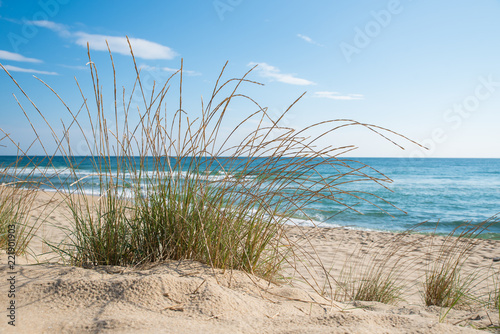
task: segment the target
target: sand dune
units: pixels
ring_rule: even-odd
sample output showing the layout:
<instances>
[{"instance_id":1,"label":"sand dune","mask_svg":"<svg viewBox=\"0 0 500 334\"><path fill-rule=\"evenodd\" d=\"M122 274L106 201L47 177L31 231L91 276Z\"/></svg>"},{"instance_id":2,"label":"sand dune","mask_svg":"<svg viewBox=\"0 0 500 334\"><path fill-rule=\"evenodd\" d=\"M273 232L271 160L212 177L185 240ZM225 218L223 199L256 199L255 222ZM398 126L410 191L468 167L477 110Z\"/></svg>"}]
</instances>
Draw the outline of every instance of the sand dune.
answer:
<instances>
[{"instance_id":1,"label":"sand dune","mask_svg":"<svg viewBox=\"0 0 500 334\"><path fill-rule=\"evenodd\" d=\"M215 270L206 265L190 261L173 261L140 268L105 266L84 269L56 263L35 264L35 257L19 258L15 267L16 309L15 327L9 325L5 310L0 324L1 333L266 333L466 333L481 332L473 329L499 323L494 311L470 304L467 308L451 311L442 323L438 321L444 310L437 307L425 307L420 297L421 279L426 268L425 258L432 255L432 247L423 246L442 242L444 238L418 235L399 236L389 233L360 231L336 228L303 228L295 227L288 230L290 240L302 246L304 254L299 254L308 264L294 262L297 272L288 267L286 275L295 277L290 283L272 284L242 272ZM367 302L332 301L329 296L333 291L325 282L327 277L336 278L346 263L363 262L394 250L397 242L402 243L398 251L403 252L397 265L404 269L400 274L405 289L402 301L395 305ZM33 216L38 218L45 213L49 222L38 230L38 235L54 241L62 240L64 236L59 227L68 226L69 218L59 195L41 192L36 199ZM494 270L500 264L491 260L500 256L500 243L496 241L482 241L468 260L464 269ZM10 271L7 265L7 255L1 254L0 304L5 309L11 300L8 296ZM58 259L36 238L32 245L34 253L46 253L37 259L43 261ZM492 280L485 279L477 284L477 289L487 291ZM311 285L300 281L300 275L309 277ZM317 293L326 292L325 299Z\"/></svg>"}]
</instances>

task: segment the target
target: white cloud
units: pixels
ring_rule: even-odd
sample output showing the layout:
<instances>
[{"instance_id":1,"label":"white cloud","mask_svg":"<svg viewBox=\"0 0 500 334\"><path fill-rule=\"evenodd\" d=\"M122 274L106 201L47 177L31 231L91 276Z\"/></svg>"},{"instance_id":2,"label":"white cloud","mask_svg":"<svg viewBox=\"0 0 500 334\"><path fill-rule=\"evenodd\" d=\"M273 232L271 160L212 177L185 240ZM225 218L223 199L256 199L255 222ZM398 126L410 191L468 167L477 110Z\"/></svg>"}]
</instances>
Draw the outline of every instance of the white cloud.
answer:
<instances>
[{"instance_id":1,"label":"white cloud","mask_svg":"<svg viewBox=\"0 0 500 334\"><path fill-rule=\"evenodd\" d=\"M159 71L160 69L159 67L146 65L143 64L139 66L140 69L146 71Z\"/></svg>"},{"instance_id":2,"label":"white cloud","mask_svg":"<svg viewBox=\"0 0 500 334\"><path fill-rule=\"evenodd\" d=\"M315 92L313 96L315 97L322 98L326 98L336 100L361 100L365 97L361 94L352 94L342 95L338 92L322 91L318 91L320 92Z\"/></svg>"},{"instance_id":3,"label":"white cloud","mask_svg":"<svg viewBox=\"0 0 500 334\"><path fill-rule=\"evenodd\" d=\"M297 34L297 38L298 37L311 44L312 44L323 47L324 46L320 44L313 40L308 36L300 34Z\"/></svg>"},{"instance_id":4,"label":"white cloud","mask_svg":"<svg viewBox=\"0 0 500 334\"><path fill-rule=\"evenodd\" d=\"M183 73L190 76L200 76L201 74L200 72L189 70L184 70L183 68ZM176 72L180 69L175 69L166 67L162 67L161 70L168 72Z\"/></svg>"},{"instance_id":5,"label":"white cloud","mask_svg":"<svg viewBox=\"0 0 500 334\"><path fill-rule=\"evenodd\" d=\"M28 58L16 53L13 53L8 51L0 50L0 59L15 61L22 62L38 63L42 63L42 61L37 59L32 58Z\"/></svg>"},{"instance_id":6,"label":"white cloud","mask_svg":"<svg viewBox=\"0 0 500 334\"><path fill-rule=\"evenodd\" d=\"M160 72L160 71L172 73L179 71L179 69L177 69L166 67L153 66L145 65L144 64L139 67L145 71L149 71ZM202 75L201 73L196 71L188 70L183 69L183 73L186 75L191 76L198 76Z\"/></svg>"},{"instance_id":7,"label":"white cloud","mask_svg":"<svg viewBox=\"0 0 500 334\"><path fill-rule=\"evenodd\" d=\"M247 66L253 66L258 65L255 70L263 77L280 82L295 85L314 85L315 83L311 81L304 79L295 77L295 75L291 74L287 74L281 73L279 69L266 63L260 63L250 62Z\"/></svg>"},{"instance_id":8,"label":"white cloud","mask_svg":"<svg viewBox=\"0 0 500 334\"><path fill-rule=\"evenodd\" d=\"M61 66L67 68L81 70L85 70L89 68L88 66L78 65L69 65L61 64L58 66Z\"/></svg>"},{"instance_id":9,"label":"white cloud","mask_svg":"<svg viewBox=\"0 0 500 334\"><path fill-rule=\"evenodd\" d=\"M50 21L44 20L39 20L37 21L28 21L28 23L36 26L49 29L56 32L63 37L70 37L71 35L66 25L61 24Z\"/></svg>"},{"instance_id":10,"label":"white cloud","mask_svg":"<svg viewBox=\"0 0 500 334\"><path fill-rule=\"evenodd\" d=\"M65 25L45 20L40 20L38 21L28 21L30 24L51 30L57 33L62 37L67 38L71 38L75 44L85 47L87 47L87 41L91 50L103 51L107 51L106 39L112 52L126 55L130 55L130 49L126 37L122 36L111 36L107 35L91 34L80 31L74 33L70 32L69 28ZM137 38L129 38L135 57L146 59L165 59L169 60L175 58L178 54L169 47L143 39Z\"/></svg>"},{"instance_id":11,"label":"white cloud","mask_svg":"<svg viewBox=\"0 0 500 334\"><path fill-rule=\"evenodd\" d=\"M78 32L74 34L76 38L75 44L86 47L88 42L91 50L107 51L106 40L109 44L110 49L112 52L126 55L130 55L130 49L126 37L108 36L104 35L90 34L82 32ZM135 57L146 59L174 59L178 54L170 48L157 43L137 38L129 38Z\"/></svg>"},{"instance_id":12,"label":"white cloud","mask_svg":"<svg viewBox=\"0 0 500 334\"><path fill-rule=\"evenodd\" d=\"M51 72L36 70L32 69L22 68L14 66L8 65L3 66L9 71L18 72L32 73L37 74L54 75L58 75L58 73L56 72Z\"/></svg>"}]
</instances>

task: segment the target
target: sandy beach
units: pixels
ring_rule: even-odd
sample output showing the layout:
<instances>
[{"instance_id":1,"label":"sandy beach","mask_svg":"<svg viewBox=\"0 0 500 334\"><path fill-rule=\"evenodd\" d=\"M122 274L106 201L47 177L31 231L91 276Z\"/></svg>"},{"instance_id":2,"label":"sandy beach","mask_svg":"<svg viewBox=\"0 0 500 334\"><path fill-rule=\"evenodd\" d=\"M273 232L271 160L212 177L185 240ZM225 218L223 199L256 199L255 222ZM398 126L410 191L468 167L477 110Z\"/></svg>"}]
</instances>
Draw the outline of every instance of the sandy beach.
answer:
<instances>
[{"instance_id":1,"label":"sandy beach","mask_svg":"<svg viewBox=\"0 0 500 334\"><path fill-rule=\"evenodd\" d=\"M242 272L213 269L206 265L191 261L173 261L137 268L106 266L85 269L66 265L43 243L42 239L58 242L64 239L65 234L61 227L71 228L69 214L59 193L39 192L35 200L31 214L33 218L46 217L31 244L32 256L16 256L16 263L13 271L7 266L8 258L3 250L0 259L0 305L4 309L0 327L1 333L457 333L480 333L479 328L498 324L498 314L476 301L452 310L443 318L448 309L425 305L422 299L422 283L425 273L444 238L418 234L399 234L338 228L288 227L287 232L290 241L298 246L295 259L290 261L284 273L286 278L274 284ZM374 263L379 263L386 268L394 268L402 289L402 299L391 305L375 302L352 301L334 285L350 267L360 272ZM473 285L474 294L485 299L494 282L491 273L499 270L500 263L492 260L500 256L500 241L480 240L464 265L464 273L477 273L478 278ZM8 297L11 287L15 288L15 327L8 324L6 309L13 298Z\"/></svg>"},{"instance_id":2,"label":"sandy beach","mask_svg":"<svg viewBox=\"0 0 500 334\"><path fill-rule=\"evenodd\" d=\"M500 1L244 1L240 0L188 1L0 1L0 173L0 333L76 333L245 333L323 333L354 334L500 333L500 42Z\"/></svg>"}]
</instances>

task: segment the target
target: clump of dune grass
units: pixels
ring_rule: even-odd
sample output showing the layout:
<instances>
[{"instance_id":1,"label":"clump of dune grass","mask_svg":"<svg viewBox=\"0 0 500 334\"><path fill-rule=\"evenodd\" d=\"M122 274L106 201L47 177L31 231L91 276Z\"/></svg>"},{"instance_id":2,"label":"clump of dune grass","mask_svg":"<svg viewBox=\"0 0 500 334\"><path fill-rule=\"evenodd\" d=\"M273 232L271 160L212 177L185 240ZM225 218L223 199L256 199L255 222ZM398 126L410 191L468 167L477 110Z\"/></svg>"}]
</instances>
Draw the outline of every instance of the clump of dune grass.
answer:
<instances>
[{"instance_id":1,"label":"clump of dune grass","mask_svg":"<svg viewBox=\"0 0 500 334\"><path fill-rule=\"evenodd\" d=\"M70 263L81 266L110 265L137 265L168 260L193 259L222 269L240 269L272 280L293 253L283 228L294 217L313 222L303 209L318 201L329 201L355 211L344 199L348 197L374 204L380 199L362 191L346 190L345 185L354 182L366 181L382 183L390 180L379 172L374 175L367 165L354 167L336 157L354 146L317 148L316 143L331 132L350 126L362 126L388 139L383 133L400 136L394 132L377 126L344 119L325 121L297 130L279 124L300 97L281 115L274 119L255 100L240 92L243 86L260 84L247 78L251 70L239 78L223 79L226 67L222 69L209 100L202 100L201 111L193 117L183 109L182 93L183 81L183 67L162 85L154 82L152 88L146 89L131 48L134 69L135 83L131 90L119 92L113 59L110 55L114 78L113 93L114 113L104 109L107 95L101 85L96 65L88 53L94 100L91 105L77 82L82 98L82 108L73 112L58 94L43 82L60 100L71 115L71 121L64 125L64 133L58 137L49 122L60 155L64 156L72 173L73 182L65 187L66 202L72 213L73 228L64 244L52 245ZM71 137L82 137L89 154L85 159L92 164L95 173L83 177L77 172L82 160L75 152ZM226 125L227 115L235 102L253 111L243 116L239 122ZM177 107L169 112L173 104L169 99L173 78L179 78ZM337 175L324 177L318 172L322 167L338 171ZM86 196L89 184L93 184L92 191L97 197ZM140 102L132 101L134 96L140 95Z\"/></svg>"},{"instance_id":2,"label":"clump of dune grass","mask_svg":"<svg viewBox=\"0 0 500 334\"><path fill-rule=\"evenodd\" d=\"M383 264L373 263L364 267L360 265L343 270L337 280L337 288L334 299L341 301L374 301L389 304L393 304L402 299L403 288L398 282L393 268L386 268Z\"/></svg>"},{"instance_id":3,"label":"clump of dune grass","mask_svg":"<svg viewBox=\"0 0 500 334\"><path fill-rule=\"evenodd\" d=\"M500 320L500 272L496 272L494 275L493 293L490 296L491 304L498 313L499 318Z\"/></svg>"},{"instance_id":4,"label":"clump of dune grass","mask_svg":"<svg viewBox=\"0 0 500 334\"><path fill-rule=\"evenodd\" d=\"M500 329L500 272L497 267L496 259L492 258L493 262L487 267L480 268L482 272L478 280L484 287L475 293L476 297L475 300L484 310L490 322L488 326L478 329L485 330L496 330ZM497 219L497 215L489 219Z\"/></svg>"},{"instance_id":5,"label":"clump of dune grass","mask_svg":"<svg viewBox=\"0 0 500 334\"><path fill-rule=\"evenodd\" d=\"M30 212L33 206L33 201L36 195L37 186L35 182L30 181L31 170L21 163L21 159L14 157L14 161L5 165L0 165L0 249L4 249L10 254L25 254L37 228L36 222L31 221Z\"/></svg>"},{"instance_id":6,"label":"clump of dune grass","mask_svg":"<svg viewBox=\"0 0 500 334\"><path fill-rule=\"evenodd\" d=\"M495 325L495 329L500 329L500 274L498 271L495 273L494 284L494 290L492 294L490 295L492 298L492 304L497 314L498 318L498 322L496 326Z\"/></svg>"},{"instance_id":7,"label":"clump of dune grass","mask_svg":"<svg viewBox=\"0 0 500 334\"><path fill-rule=\"evenodd\" d=\"M429 306L433 305L448 308L448 312L444 314L443 319L451 308L467 306L474 302L476 299L473 295L473 290L479 277L477 272L464 272L464 265L476 247L480 236L490 226L497 221L493 218L480 224L475 225L469 224L458 227L447 235L443 237L433 235L432 240L438 238L443 239L438 242L437 250L434 244L430 244L430 251L429 266L424 277L422 297L425 305Z\"/></svg>"},{"instance_id":8,"label":"clump of dune grass","mask_svg":"<svg viewBox=\"0 0 500 334\"><path fill-rule=\"evenodd\" d=\"M488 290L486 298L483 303L491 322L490 326L486 328L480 328L483 329L496 329L496 330L500 329L500 272L496 268L489 276L490 281L488 285ZM498 321L491 320L490 313L493 310L496 315Z\"/></svg>"},{"instance_id":9,"label":"clump of dune grass","mask_svg":"<svg viewBox=\"0 0 500 334\"><path fill-rule=\"evenodd\" d=\"M418 239L411 242L405 240L405 237L413 231L409 230L393 235L388 234L389 239L384 239L376 244L368 246L361 246L352 252L350 256L346 258L343 266L338 276L332 278L335 282L336 286L334 297L335 300L344 301L374 301L389 304L395 304L403 299L403 294L405 290L401 278L412 270L412 264L405 255L409 249L419 242Z\"/></svg>"}]
</instances>

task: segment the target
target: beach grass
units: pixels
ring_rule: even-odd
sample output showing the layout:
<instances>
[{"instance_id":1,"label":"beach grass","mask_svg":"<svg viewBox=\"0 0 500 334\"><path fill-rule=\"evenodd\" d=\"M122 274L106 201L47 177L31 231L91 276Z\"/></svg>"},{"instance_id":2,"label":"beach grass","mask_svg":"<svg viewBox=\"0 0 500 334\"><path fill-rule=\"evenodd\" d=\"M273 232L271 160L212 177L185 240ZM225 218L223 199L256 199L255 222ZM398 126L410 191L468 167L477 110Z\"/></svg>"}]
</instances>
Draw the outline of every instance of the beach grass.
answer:
<instances>
[{"instance_id":1,"label":"beach grass","mask_svg":"<svg viewBox=\"0 0 500 334\"><path fill-rule=\"evenodd\" d=\"M494 311L492 313L497 316L497 321L491 320L490 326L482 329L488 330L500 330L500 273L497 268L491 274L489 278L491 278L491 284L488 284L488 290L487 297L483 304L485 309Z\"/></svg>"},{"instance_id":2,"label":"beach grass","mask_svg":"<svg viewBox=\"0 0 500 334\"><path fill-rule=\"evenodd\" d=\"M273 280L284 264L293 265L293 243L285 236L284 225L292 223L292 217L300 217L302 221L314 223L303 209L317 201L329 201L355 211L344 199L349 197L377 205L371 200L382 200L366 192L346 190L343 185L354 182L387 182L391 179L361 163L354 167L336 157L355 146L316 148L317 141L336 130L351 126L360 126L393 142L386 135L403 136L381 127L345 119L323 121L298 130L280 125L281 121L302 96L275 119L252 98L239 91L245 86L261 84L247 78L253 69L238 78L224 79L227 63L223 67L208 101L201 100L201 111L192 115L183 109L182 93L183 81L183 66L163 84L154 83L147 89L131 48L135 81L131 91L119 93L113 56L109 51L114 80L111 91L102 87L97 69L88 49L88 64L92 81L93 103L88 99L77 81L82 100L81 109L73 111L49 85L39 79L60 101L68 111L71 121L63 123L64 131L60 135L5 68L7 73L36 110L52 135L57 148L56 154L65 157L73 182L63 182L63 187L57 190L65 194L73 225L64 242L50 245L69 263L80 266L115 265L138 265L169 260L191 259L224 269L238 269ZM79 159L78 149L83 144L95 172L82 178L78 173ZM232 106L236 102L253 111L241 117L241 121L225 125ZM174 79L178 85L177 106L170 110L173 103L170 94ZM325 167L339 172L335 176L323 177L317 171ZM86 196L89 182L94 185L92 190L97 197ZM106 109L108 96L112 96L114 110ZM77 148L72 137L80 138ZM37 136L44 150L47 145Z\"/></svg>"},{"instance_id":3,"label":"beach grass","mask_svg":"<svg viewBox=\"0 0 500 334\"><path fill-rule=\"evenodd\" d=\"M363 265L354 265L350 262L351 267L343 270L336 280L337 289L333 299L341 301L374 301L389 304L393 304L402 300L403 287L398 282L393 268L388 268L379 263L374 262L363 268Z\"/></svg>"},{"instance_id":4,"label":"beach grass","mask_svg":"<svg viewBox=\"0 0 500 334\"><path fill-rule=\"evenodd\" d=\"M345 185L355 182L375 182L382 185L390 178L361 163L353 164L337 158L354 146L317 148L317 142L332 132L350 126L363 127L387 139L386 134L399 135L385 128L345 119L327 120L298 130L281 125L281 121L302 96L297 99L279 117L273 117L252 98L241 92L246 87L261 84L249 79L252 70L237 78L225 79L227 63L223 68L208 99L202 100L200 112L187 113L182 98L183 66L162 84L155 82L149 89L131 51L134 82L131 91L119 90L111 51L110 61L114 76L112 88L104 89L88 48L89 71L92 81L92 98L87 98L77 81L82 101L80 109L74 110L47 84L40 80L67 109L71 121L63 123L63 133L58 133L32 101L28 98L41 117L41 122L35 122L25 113L30 124L46 124L56 146L56 153L47 152L49 146L36 134L36 139L48 157L63 155L71 175L57 189L48 178L45 183L64 195L72 224L61 243L46 242L69 264L84 267L105 265L138 266L172 260L195 260L216 268L241 270L276 282L285 267L297 268L302 265L319 266L325 277L325 282L315 281L312 268L304 271L299 277L325 297L327 286L332 300L349 301L357 300L395 303L403 299L405 288L400 279L410 265L403 254L418 245L402 242L408 232L397 234L382 253L356 249L346 260L340 274L332 275L315 252L305 254L298 244L287 237L287 226L297 222L315 224L304 210L320 200L342 205L343 209L357 211L345 199L354 199L374 204L381 199L366 192L349 190ZM423 282L422 298L425 304L449 308L467 304L477 275L462 272L463 265L474 248L477 237L489 223L466 228L457 237L455 231L449 235L430 261ZM19 245L27 246L33 233L27 222L34 186L28 196L12 195L26 186L12 182L0 188L2 238L10 221L20 221ZM227 123L233 104L253 111L242 116L240 121ZM92 164L94 174L83 176L79 173L81 146L87 153L84 161ZM319 174L322 167L339 172L328 177ZM4 173L11 176L15 166L7 166ZM24 95L28 96L4 68ZM358 256L361 251L370 256ZM360 263L352 258L363 258ZM105 107L113 104L114 110Z\"/></svg>"},{"instance_id":5,"label":"beach grass","mask_svg":"<svg viewBox=\"0 0 500 334\"><path fill-rule=\"evenodd\" d=\"M390 234L373 244L361 245L356 249L345 259L340 273L334 278L337 288L334 295L335 300L352 301L374 301L389 304L396 304L404 300L404 294L410 287L403 285L403 278L411 274L418 266L413 260L405 255L412 249L420 246L421 238L415 238L410 241L407 236L413 233L421 225L418 225L411 229L400 233Z\"/></svg>"},{"instance_id":6,"label":"beach grass","mask_svg":"<svg viewBox=\"0 0 500 334\"><path fill-rule=\"evenodd\" d=\"M40 223L30 222L30 213L33 206L33 199L35 199L37 186L36 182L30 180L32 172L22 164L20 159L16 159L13 162L7 165L0 166L0 249L5 249L7 253L19 255L27 252L29 245Z\"/></svg>"},{"instance_id":7,"label":"beach grass","mask_svg":"<svg viewBox=\"0 0 500 334\"><path fill-rule=\"evenodd\" d=\"M492 295L493 299L493 305L495 310L496 310L498 317L498 321L495 327L497 330L500 329L500 280L499 278L500 274L498 271L495 273L494 286L494 290Z\"/></svg>"},{"instance_id":8,"label":"beach grass","mask_svg":"<svg viewBox=\"0 0 500 334\"><path fill-rule=\"evenodd\" d=\"M474 290L480 281L485 279L485 270L480 270L465 272L464 266L469 257L472 255L478 244L478 238L492 225L497 223L496 216L492 218L481 223L477 224L466 224L459 226L447 235L443 237L438 237L443 239L436 248L433 243L436 236L434 234L430 240L428 266L423 283L422 297L425 305L429 306L433 305L443 307L446 311L441 317L442 321L451 309L457 307L469 307L474 304L478 303L479 299Z\"/></svg>"}]
</instances>

